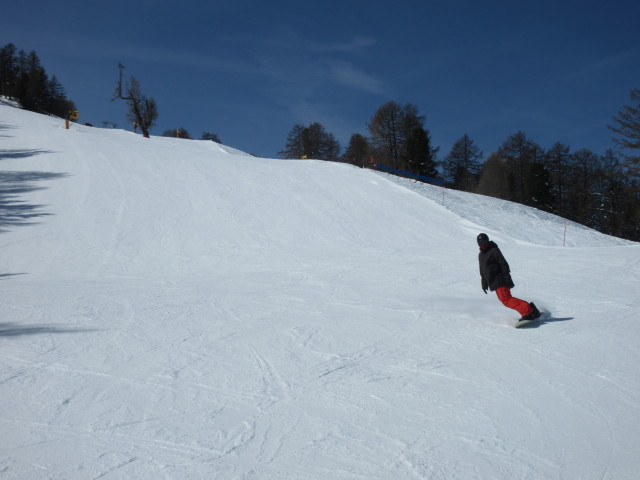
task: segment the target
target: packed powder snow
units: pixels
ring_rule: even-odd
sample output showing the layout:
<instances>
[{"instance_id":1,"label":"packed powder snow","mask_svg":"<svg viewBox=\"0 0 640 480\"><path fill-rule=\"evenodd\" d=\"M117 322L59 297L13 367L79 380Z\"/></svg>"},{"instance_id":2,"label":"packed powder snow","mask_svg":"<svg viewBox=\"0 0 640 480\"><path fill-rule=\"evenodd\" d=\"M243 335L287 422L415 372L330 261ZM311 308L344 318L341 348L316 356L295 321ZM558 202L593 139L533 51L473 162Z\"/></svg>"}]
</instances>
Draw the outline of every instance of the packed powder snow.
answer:
<instances>
[{"instance_id":1,"label":"packed powder snow","mask_svg":"<svg viewBox=\"0 0 640 480\"><path fill-rule=\"evenodd\" d=\"M125 131L91 128L24 111L2 104L0 116L0 477L10 479L338 479L596 479L635 480L640 472L637 449L640 444L640 312L636 298L640 276L640 246L571 224L549 214L501 200L425 185L342 164L256 158L209 141L145 138ZM550 315L529 329L513 329L518 315L481 290L475 237L484 231L498 244L511 265L515 295L533 301Z\"/></svg>"}]
</instances>

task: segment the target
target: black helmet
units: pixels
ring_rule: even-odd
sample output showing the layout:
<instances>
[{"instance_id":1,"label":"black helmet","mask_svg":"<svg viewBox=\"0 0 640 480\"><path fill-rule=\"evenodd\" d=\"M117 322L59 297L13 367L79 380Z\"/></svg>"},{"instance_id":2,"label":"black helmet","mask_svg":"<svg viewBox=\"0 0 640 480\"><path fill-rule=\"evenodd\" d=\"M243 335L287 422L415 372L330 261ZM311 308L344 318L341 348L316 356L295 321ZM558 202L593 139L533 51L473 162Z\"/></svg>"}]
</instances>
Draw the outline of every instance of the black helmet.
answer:
<instances>
[{"instance_id":1,"label":"black helmet","mask_svg":"<svg viewBox=\"0 0 640 480\"><path fill-rule=\"evenodd\" d=\"M489 239L488 235L484 233L480 233L477 237L477 242L479 246L486 245L488 242L489 244Z\"/></svg>"}]
</instances>

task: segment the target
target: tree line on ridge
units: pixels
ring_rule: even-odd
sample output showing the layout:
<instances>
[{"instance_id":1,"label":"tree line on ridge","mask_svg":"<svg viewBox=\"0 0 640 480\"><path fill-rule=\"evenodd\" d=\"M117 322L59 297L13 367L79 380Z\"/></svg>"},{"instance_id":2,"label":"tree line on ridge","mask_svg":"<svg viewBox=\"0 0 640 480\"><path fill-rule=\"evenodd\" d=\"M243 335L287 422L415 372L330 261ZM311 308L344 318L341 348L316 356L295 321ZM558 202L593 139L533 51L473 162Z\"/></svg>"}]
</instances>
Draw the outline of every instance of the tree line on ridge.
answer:
<instances>
[{"instance_id":1,"label":"tree line on ridge","mask_svg":"<svg viewBox=\"0 0 640 480\"><path fill-rule=\"evenodd\" d=\"M442 179L448 188L486 195L527 205L566 218L607 234L640 242L640 89L636 88L630 92L631 105L627 105L615 116L609 128L616 135L612 142L619 147L599 154L586 148L573 149L559 141L546 150L520 130L512 134L493 152L486 157L468 134L463 134L441 160L436 157L440 148L433 145L429 132L425 127L425 118L412 103L402 106L392 101L381 106L366 125L370 136L353 134L344 153L340 155L340 144L319 122L306 126L297 124L290 131L284 148L279 154L284 158L311 158L343 162L365 167L385 166L405 172L407 177Z\"/></svg>"}]
</instances>

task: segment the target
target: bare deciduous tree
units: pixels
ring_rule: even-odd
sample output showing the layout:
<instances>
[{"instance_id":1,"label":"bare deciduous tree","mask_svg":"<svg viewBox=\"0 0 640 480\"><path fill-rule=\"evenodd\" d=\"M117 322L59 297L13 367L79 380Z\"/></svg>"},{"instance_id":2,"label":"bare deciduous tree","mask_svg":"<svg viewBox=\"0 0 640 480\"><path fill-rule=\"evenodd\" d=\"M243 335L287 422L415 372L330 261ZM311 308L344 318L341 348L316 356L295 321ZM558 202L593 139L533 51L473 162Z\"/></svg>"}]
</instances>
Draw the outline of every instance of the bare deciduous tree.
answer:
<instances>
[{"instance_id":1,"label":"bare deciduous tree","mask_svg":"<svg viewBox=\"0 0 640 480\"><path fill-rule=\"evenodd\" d=\"M158 116L157 106L155 100L144 96L140 91L139 83L135 77L132 77L128 80L123 93L123 71L125 67L119 63L119 76L113 100L121 99L127 102L129 109L127 116L129 120L134 122L140 127L144 137L149 138L149 130L154 123Z\"/></svg>"}]
</instances>

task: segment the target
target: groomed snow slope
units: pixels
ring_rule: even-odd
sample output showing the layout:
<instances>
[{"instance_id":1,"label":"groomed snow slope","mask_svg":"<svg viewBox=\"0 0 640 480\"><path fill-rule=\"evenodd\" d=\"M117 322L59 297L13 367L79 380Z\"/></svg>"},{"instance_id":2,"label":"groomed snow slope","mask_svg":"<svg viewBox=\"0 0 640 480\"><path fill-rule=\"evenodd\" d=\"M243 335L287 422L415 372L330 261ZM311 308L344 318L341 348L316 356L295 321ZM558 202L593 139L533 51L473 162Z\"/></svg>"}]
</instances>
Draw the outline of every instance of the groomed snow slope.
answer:
<instances>
[{"instance_id":1,"label":"groomed snow slope","mask_svg":"<svg viewBox=\"0 0 640 480\"><path fill-rule=\"evenodd\" d=\"M126 132L73 125L68 131L60 120L0 105L0 477L10 479L447 479L638 479L640 474L640 338L637 290L640 279L640 245L572 227L567 248L562 248L563 222L538 212L484 197L446 192L443 207L439 191L395 183L375 172L332 163L254 158L211 142L141 137ZM513 293L551 312L549 319L529 329L510 328L517 315L480 290L475 237L482 230L498 242L511 265L516 286Z\"/></svg>"}]
</instances>

